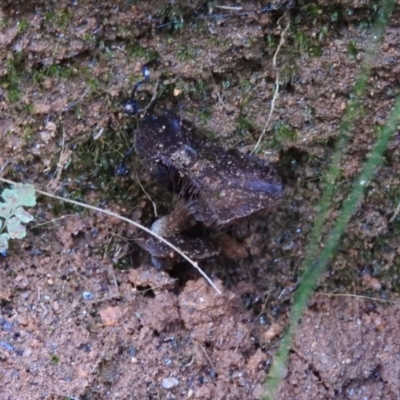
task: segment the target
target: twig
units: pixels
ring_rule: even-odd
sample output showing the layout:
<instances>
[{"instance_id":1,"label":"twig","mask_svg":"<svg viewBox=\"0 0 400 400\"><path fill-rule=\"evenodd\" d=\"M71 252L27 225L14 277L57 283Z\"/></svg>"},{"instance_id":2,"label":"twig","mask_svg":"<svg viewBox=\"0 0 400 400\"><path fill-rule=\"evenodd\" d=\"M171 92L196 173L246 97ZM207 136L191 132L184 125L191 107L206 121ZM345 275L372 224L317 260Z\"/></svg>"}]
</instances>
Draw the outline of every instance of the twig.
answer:
<instances>
[{"instance_id":1,"label":"twig","mask_svg":"<svg viewBox=\"0 0 400 400\"><path fill-rule=\"evenodd\" d=\"M58 160L56 171L55 171L46 187L46 191L51 185L53 189L54 187L54 192L56 192L59 186L59 183L61 179L62 172L66 167L66 166L70 161L70 155L71 151L67 149L66 151L65 148L65 131L63 128L62 145L59 161Z\"/></svg>"},{"instance_id":2,"label":"twig","mask_svg":"<svg viewBox=\"0 0 400 400\"><path fill-rule=\"evenodd\" d=\"M395 210L393 215L392 216L389 220L389 223L391 223L395 220L398 215L400 211L400 203L399 203Z\"/></svg>"},{"instance_id":3,"label":"twig","mask_svg":"<svg viewBox=\"0 0 400 400\"><path fill-rule=\"evenodd\" d=\"M218 5L213 6L216 8L227 10L242 11L243 9L243 7L239 6L228 6Z\"/></svg>"},{"instance_id":4,"label":"twig","mask_svg":"<svg viewBox=\"0 0 400 400\"><path fill-rule=\"evenodd\" d=\"M213 364L204 347L197 341L197 343L203 352L209 363L211 367L215 370L215 368Z\"/></svg>"},{"instance_id":5,"label":"twig","mask_svg":"<svg viewBox=\"0 0 400 400\"><path fill-rule=\"evenodd\" d=\"M137 174L136 175L136 181L141 189L144 193L147 198L152 204L155 216L156 217L158 217L156 204L155 203L151 198L150 196L142 185Z\"/></svg>"},{"instance_id":6,"label":"twig","mask_svg":"<svg viewBox=\"0 0 400 400\"><path fill-rule=\"evenodd\" d=\"M143 115L145 115L147 111L153 104L157 98L157 94L158 88L160 84L160 78L157 82L153 92L152 97L149 102L144 108L139 110L138 113L143 113Z\"/></svg>"},{"instance_id":7,"label":"twig","mask_svg":"<svg viewBox=\"0 0 400 400\"><path fill-rule=\"evenodd\" d=\"M139 294L145 293L151 291L155 291L155 290L167 285L176 281L177 281L177 277L166 282L156 286L141 290L137 290L137 293L141 293Z\"/></svg>"},{"instance_id":8,"label":"twig","mask_svg":"<svg viewBox=\"0 0 400 400\"><path fill-rule=\"evenodd\" d=\"M357 298L361 299L366 300L381 302L392 304L397 304L394 301L385 299L361 295L346 293L331 293L319 292L316 294L331 297L348 297Z\"/></svg>"},{"instance_id":9,"label":"twig","mask_svg":"<svg viewBox=\"0 0 400 400\"><path fill-rule=\"evenodd\" d=\"M62 216L61 216L57 218L53 219L49 221L46 221L42 223L32 225L31 228L32 229L36 229L44 226L55 222L63 219L69 217L75 216L77 214L67 214Z\"/></svg>"},{"instance_id":10,"label":"twig","mask_svg":"<svg viewBox=\"0 0 400 400\"><path fill-rule=\"evenodd\" d=\"M72 204L95 211L102 213L121 220L126 222L142 230L158 239L160 241L164 243L180 255L194 267L198 270L198 272L202 275L218 294L221 294L221 292L203 270L199 267L198 263L189 258L188 256L177 247L164 238L153 232L151 230L136 222L111 211L93 206L80 202L52 194L35 188L36 192L45 196L49 197L68 203ZM16 182L0 177L0 181L10 184L15 185Z\"/></svg>"},{"instance_id":11,"label":"twig","mask_svg":"<svg viewBox=\"0 0 400 400\"><path fill-rule=\"evenodd\" d=\"M90 88L86 88L82 95L76 100L73 101L69 104L65 106L63 111L65 112L69 111L81 102L86 95L90 92Z\"/></svg>"},{"instance_id":12,"label":"twig","mask_svg":"<svg viewBox=\"0 0 400 400\"><path fill-rule=\"evenodd\" d=\"M274 54L273 59L272 65L274 70L276 71L275 88L274 94L271 103L269 114L265 125L262 131L254 148L250 154L253 154L257 149L261 143L262 139L269 127L270 122L275 108L275 104L279 94L280 75L277 66L276 60L279 53L282 47L285 42L286 36L290 26L290 20L289 18L287 24L281 35L279 44ZM279 24L279 19L278 22Z\"/></svg>"}]
</instances>

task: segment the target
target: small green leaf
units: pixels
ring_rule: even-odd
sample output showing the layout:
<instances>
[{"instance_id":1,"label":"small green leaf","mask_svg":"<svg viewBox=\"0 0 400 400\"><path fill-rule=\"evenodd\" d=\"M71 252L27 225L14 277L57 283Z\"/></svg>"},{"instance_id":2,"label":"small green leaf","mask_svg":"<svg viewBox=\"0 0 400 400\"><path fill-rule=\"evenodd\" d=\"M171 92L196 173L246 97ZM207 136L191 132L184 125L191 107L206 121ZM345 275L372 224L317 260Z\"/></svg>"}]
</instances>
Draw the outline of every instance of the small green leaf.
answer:
<instances>
[{"instance_id":1,"label":"small green leaf","mask_svg":"<svg viewBox=\"0 0 400 400\"><path fill-rule=\"evenodd\" d=\"M14 215L22 222L27 223L33 220L34 219L33 216L32 216L21 207L19 207L15 210Z\"/></svg>"},{"instance_id":2,"label":"small green leaf","mask_svg":"<svg viewBox=\"0 0 400 400\"><path fill-rule=\"evenodd\" d=\"M21 223L27 223L33 220L33 217L28 212L24 210L23 206L28 207L34 206L36 203L34 186L29 184L16 184L10 189L4 189L0 196L5 200L0 202L0 252L5 252L8 248L8 239L23 239L26 235L26 227ZM8 233L1 233L6 228Z\"/></svg>"},{"instance_id":3,"label":"small green leaf","mask_svg":"<svg viewBox=\"0 0 400 400\"><path fill-rule=\"evenodd\" d=\"M0 203L0 217L5 218L3 219L8 219L10 217L12 210L9 206L3 203Z\"/></svg>"},{"instance_id":4,"label":"small green leaf","mask_svg":"<svg viewBox=\"0 0 400 400\"><path fill-rule=\"evenodd\" d=\"M6 233L2 233L4 234L0 234L0 252L2 253L6 251L7 251L8 247L8 241L10 237L10 235Z\"/></svg>"},{"instance_id":5,"label":"small green leaf","mask_svg":"<svg viewBox=\"0 0 400 400\"><path fill-rule=\"evenodd\" d=\"M16 188L18 192L21 197L21 205L24 206L28 207L32 207L36 205L36 194L34 186L30 184L15 184Z\"/></svg>"},{"instance_id":6,"label":"small green leaf","mask_svg":"<svg viewBox=\"0 0 400 400\"><path fill-rule=\"evenodd\" d=\"M25 226L22 225L20 221L17 217L13 217L9 219L7 226L7 230L10 236L10 238L15 239L21 239L25 237L26 235L26 230Z\"/></svg>"},{"instance_id":7,"label":"small green leaf","mask_svg":"<svg viewBox=\"0 0 400 400\"><path fill-rule=\"evenodd\" d=\"M5 202L6 203L13 209L19 206L20 205L20 201L17 190L11 189L4 189L2 196Z\"/></svg>"},{"instance_id":8,"label":"small green leaf","mask_svg":"<svg viewBox=\"0 0 400 400\"><path fill-rule=\"evenodd\" d=\"M20 183L14 185L13 189L5 189L2 194L3 199L8 205L14 209L20 206L26 206L31 207L36 205L36 201L35 192L34 186L30 184L18 184Z\"/></svg>"}]
</instances>

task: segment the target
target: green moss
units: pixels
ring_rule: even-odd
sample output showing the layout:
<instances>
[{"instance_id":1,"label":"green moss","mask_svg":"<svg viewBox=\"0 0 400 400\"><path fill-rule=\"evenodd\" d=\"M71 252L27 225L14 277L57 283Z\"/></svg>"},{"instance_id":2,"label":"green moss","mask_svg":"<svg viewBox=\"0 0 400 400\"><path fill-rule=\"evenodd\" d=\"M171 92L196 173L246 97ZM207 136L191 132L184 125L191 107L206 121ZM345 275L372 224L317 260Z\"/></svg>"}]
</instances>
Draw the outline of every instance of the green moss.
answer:
<instances>
[{"instance_id":1,"label":"green moss","mask_svg":"<svg viewBox=\"0 0 400 400\"><path fill-rule=\"evenodd\" d=\"M129 255L118 258L114 263L113 261L113 267L118 270L124 271L129 270L132 268L132 261L130 256ZM108 254L113 254L113 249L106 249L108 250Z\"/></svg>"},{"instance_id":2,"label":"green moss","mask_svg":"<svg viewBox=\"0 0 400 400\"><path fill-rule=\"evenodd\" d=\"M52 25L54 28L58 29L65 30L70 27L69 26L72 18L72 15L68 9L69 8L65 8L55 11L49 11L45 12L44 17L45 22Z\"/></svg>"},{"instance_id":3,"label":"green moss","mask_svg":"<svg viewBox=\"0 0 400 400\"><path fill-rule=\"evenodd\" d=\"M265 37L264 41L265 40L267 47L271 53L275 52L276 49L279 44L280 38L276 35L269 34Z\"/></svg>"},{"instance_id":4,"label":"green moss","mask_svg":"<svg viewBox=\"0 0 400 400\"><path fill-rule=\"evenodd\" d=\"M239 80L239 86L241 94L240 110L241 109L244 113L246 109L253 94L254 84L251 83L250 79L246 78Z\"/></svg>"},{"instance_id":5,"label":"green moss","mask_svg":"<svg viewBox=\"0 0 400 400\"><path fill-rule=\"evenodd\" d=\"M4 16L0 18L0 29L3 29L8 27L10 23L10 19Z\"/></svg>"},{"instance_id":6,"label":"green moss","mask_svg":"<svg viewBox=\"0 0 400 400\"><path fill-rule=\"evenodd\" d=\"M93 77L86 80L87 85L89 86L92 92L96 92L100 90L101 88L101 84L100 80L94 77Z\"/></svg>"},{"instance_id":7,"label":"green moss","mask_svg":"<svg viewBox=\"0 0 400 400\"><path fill-rule=\"evenodd\" d=\"M322 25L317 35L317 38L318 42L322 42L328 35L329 31L329 29L328 25L324 25L323 27Z\"/></svg>"},{"instance_id":8,"label":"green moss","mask_svg":"<svg viewBox=\"0 0 400 400\"><path fill-rule=\"evenodd\" d=\"M206 109L203 109L200 113L199 115L200 119L203 123L208 123L206 122L210 121L212 115L211 114L210 110Z\"/></svg>"},{"instance_id":9,"label":"green moss","mask_svg":"<svg viewBox=\"0 0 400 400\"><path fill-rule=\"evenodd\" d=\"M29 124L25 124L22 133L22 137L25 143L31 143L37 139L37 127L33 126ZM28 114L31 114L32 109L31 108L27 109L29 110Z\"/></svg>"},{"instance_id":10,"label":"green moss","mask_svg":"<svg viewBox=\"0 0 400 400\"><path fill-rule=\"evenodd\" d=\"M24 19L20 19L17 23L18 32L21 34L27 31L28 27L29 27L29 23Z\"/></svg>"},{"instance_id":11,"label":"green moss","mask_svg":"<svg viewBox=\"0 0 400 400\"><path fill-rule=\"evenodd\" d=\"M214 47L218 47L222 46L222 41L215 35L209 35L208 38L209 43Z\"/></svg>"},{"instance_id":12,"label":"green moss","mask_svg":"<svg viewBox=\"0 0 400 400\"><path fill-rule=\"evenodd\" d=\"M146 49L142 47L138 44L128 44L126 47L126 51L128 55L128 56L135 57L145 57L146 53Z\"/></svg>"},{"instance_id":13,"label":"green moss","mask_svg":"<svg viewBox=\"0 0 400 400\"><path fill-rule=\"evenodd\" d=\"M197 49L193 47L186 46L182 46L184 47L179 48L177 54L177 58L182 61L192 61L194 62L197 57Z\"/></svg>"},{"instance_id":14,"label":"green moss","mask_svg":"<svg viewBox=\"0 0 400 400\"><path fill-rule=\"evenodd\" d=\"M131 35L131 27L124 25L118 25L116 29L117 29L117 36L123 39L126 39L130 37Z\"/></svg>"},{"instance_id":15,"label":"green moss","mask_svg":"<svg viewBox=\"0 0 400 400\"><path fill-rule=\"evenodd\" d=\"M330 15L330 21L335 23L339 21L341 16L340 13L339 9L337 9L333 11Z\"/></svg>"},{"instance_id":16,"label":"green moss","mask_svg":"<svg viewBox=\"0 0 400 400\"><path fill-rule=\"evenodd\" d=\"M295 140L298 136L297 132L286 123L282 122L275 125L273 130L274 134L274 139L275 145L283 145L287 143L288 142Z\"/></svg>"},{"instance_id":17,"label":"green moss","mask_svg":"<svg viewBox=\"0 0 400 400\"><path fill-rule=\"evenodd\" d=\"M71 63L64 63L60 64L53 64L49 66L43 67L36 66L30 73L30 80L36 83L41 86L46 79L47 78L51 78L57 80L69 80L76 77L86 77L94 79L92 73L88 68L82 67L78 67Z\"/></svg>"},{"instance_id":18,"label":"green moss","mask_svg":"<svg viewBox=\"0 0 400 400\"><path fill-rule=\"evenodd\" d=\"M184 25L184 13L182 9L176 4L167 4L162 10L161 14L165 22L164 21L164 26L170 28L174 31L179 31L183 29Z\"/></svg>"},{"instance_id":19,"label":"green moss","mask_svg":"<svg viewBox=\"0 0 400 400\"><path fill-rule=\"evenodd\" d=\"M53 354L50 355L50 360L51 364L56 365L58 365L60 361L60 359L57 355L53 353Z\"/></svg>"},{"instance_id":20,"label":"green moss","mask_svg":"<svg viewBox=\"0 0 400 400\"><path fill-rule=\"evenodd\" d=\"M73 77L77 75L78 71L77 69L69 65L65 65L53 64L46 68L45 71L46 76L51 77L68 79Z\"/></svg>"},{"instance_id":21,"label":"green moss","mask_svg":"<svg viewBox=\"0 0 400 400\"><path fill-rule=\"evenodd\" d=\"M291 62L285 62L281 69L280 68L280 73L279 77L282 85L287 85L295 80L301 73L297 64L294 60Z\"/></svg>"},{"instance_id":22,"label":"green moss","mask_svg":"<svg viewBox=\"0 0 400 400\"><path fill-rule=\"evenodd\" d=\"M16 102L20 99L21 95L20 85L26 74L24 62L24 55L20 52L13 52L8 55L5 63L6 71L6 75L0 78L0 82L3 88L7 91L8 99L11 103Z\"/></svg>"},{"instance_id":23,"label":"green moss","mask_svg":"<svg viewBox=\"0 0 400 400\"><path fill-rule=\"evenodd\" d=\"M207 89L208 85L206 81L202 80L198 80L197 82L196 80L195 86L194 93L198 95L203 97L207 92Z\"/></svg>"},{"instance_id":24,"label":"green moss","mask_svg":"<svg viewBox=\"0 0 400 400\"><path fill-rule=\"evenodd\" d=\"M244 78L240 79L239 83L239 87L242 92L249 92L253 89L254 85L251 83L250 79L246 77L247 78Z\"/></svg>"},{"instance_id":25,"label":"green moss","mask_svg":"<svg viewBox=\"0 0 400 400\"><path fill-rule=\"evenodd\" d=\"M355 61L357 59L358 51L356 45L353 41L349 41L348 45L347 46L347 50L350 58Z\"/></svg>"},{"instance_id":26,"label":"green moss","mask_svg":"<svg viewBox=\"0 0 400 400\"><path fill-rule=\"evenodd\" d=\"M102 138L96 140L90 139L79 144L75 150L74 157L66 172L68 176L75 179L78 183L74 189L76 191L75 196L82 198L87 190L95 190L99 192L98 197L131 202L134 204L134 199L138 192L133 192L126 187L131 183L116 176L115 170L118 164L122 161L124 152L126 151L126 142L122 138L115 137L115 133L107 132L103 132Z\"/></svg>"},{"instance_id":27,"label":"green moss","mask_svg":"<svg viewBox=\"0 0 400 400\"><path fill-rule=\"evenodd\" d=\"M305 11L308 15L310 17L314 19L317 18L319 18L323 12L323 8L318 4L316 3L312 3L305 6L302 11Z\"/></svg>"},{"instance_id":28,"label":"green moss","mask_svg":"<svg viewBox=\"0 0 400 400\"><path fill-rule=\"evenodd\" d=\"M295 45L300 53L305 53L312 57L320 57L323 53L322 49L315 38L312 37L299 29L294 33L294 37Z\"/></svg>"},{"instance_id":29,"label":"green moss","mask_svg":"<svg viewBox=\"0 0 400 400\"><path fill-rule=\"evenodd\" d=\"M205 20L201 19L196 19L194 25L192 25L193 27L199 34L204 35L209 35L209 27Z\"/></svg>"},{"instance_id":30,"label":"green moss","mask_svg":"<svg viewBox=\"0 0 400 400\"><path fill-rule=\"evenodd\" d=\"M154 49L149 48L145 48L136 43L132 44L128 44L126 47L126 51L129 57L136 58L145 58L146 62L154 59L157 58L158 54Z\"/></svg>"},{"instance_id":31,"label":"green moss","mask_svg":"<svg viewBox=\"0 0 400 400\"><path fill-rule=\"evenodd\" d=\"M97 35L91 32L85 32L83 36L83 40L88 43L92 45L95 45L97 42Z\"/></svg>"},{"instance_id":32,"label":"green moss","mask_svg":"<svg viewBox=\"0 0 400 400\"><path fill-rule=\"evenodd\" d=\"M249 120L247 116L243 115L240 115L236 120L236 129L238 134L244 135L254 130L254 127L250 120Z\"/></svg>"}]
</instances>

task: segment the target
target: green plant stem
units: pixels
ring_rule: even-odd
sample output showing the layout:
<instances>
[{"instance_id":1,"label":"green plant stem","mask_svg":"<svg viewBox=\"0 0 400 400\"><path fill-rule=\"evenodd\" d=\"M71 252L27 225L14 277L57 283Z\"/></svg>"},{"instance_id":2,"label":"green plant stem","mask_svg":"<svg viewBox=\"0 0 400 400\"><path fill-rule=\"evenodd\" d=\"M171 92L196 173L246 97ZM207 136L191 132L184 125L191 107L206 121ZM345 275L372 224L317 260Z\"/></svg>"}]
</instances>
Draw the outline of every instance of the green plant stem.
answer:
<instances>
[{"instance_id":1,"label":"green plant stem","mask_svg":"<svg viewBox=\"0 0 400 400\"><path fill-rule=\"evenodd\" d=\"M345 202L341 212L329 234L319 258L314 262L318 248L318 241L322 234L323 229L335 191L335 182L340 172L339 166L348 138L351 129L362 105L362 97L365 92L369 74L372 67L372 62L376 57L384 31L396 2L392 0L383 0L381 10L376 22L372 33L373 43L361 69L361 74L354 86L354 96L349 104L339 130L339 138L331 164L325 176L325 183L324 192L319 203L319 208L310 239L304 263L303 273L299 287L295 294L288 329L283 339L273 362L267 381L267 393L265 399L274 399L285 371L289 350L300 318L306 307L307 303L317 284L319 277L326 268L335 253L341 238L351 218L362 199L365 188L370 182L374 173L382 162L382 155L391 137L396 130L400 117L400 96L397 97L392 113L387 123L381 131L379 137L349 195Z\"/></svg>"},{"instance_id":2,"label":"green plant stem","mask_svg":"<svg viewBox=\"0 0 400 400\"><path fill-rule=\"evenodd\" d=\"M309 236L308 245L304 265L308 265L316 256L318 249L318 243L322 237L323 231L337 186L336 181L340 174L340 164L345 152L344 150L348 143L356 119L360 114L363 107L362 100L366 90L373 63L377 56L384 34L386 26L396 2L395 0L383 0L381 10L374 24L370 35L371 41L361 66L360 74L354 85L347 107L339 128L339 132L337 142L327 171L324 177L323 182L324 190L316 208L317 212L315 219L314 226Z\"/></svg>"},{"instance_id":3,"label":"green plant stem","mask_svg":"<svg viewBox=\"0 0 400 400\"><path fill-rule=\"evenodd\" d=\"M345 202L342 211L330 233L323 250L318 260L315 265L309 264L306 269L301 281L301 286L296 293L294 297L294 303L292 311L288 330L283 340L271 369L267 383L269 392L272 389L277 390L277 384L279 384L284 366L297 324L307 304L309 298L316 286L320 275L324 271L331 259L349 222L357 207L361 202L365 188L368 186L374 174L382 162L382 155L387 146L388 142L396 131L400 118L400 96L398 96L389 120L380 133L379 137L359 177L356 181L351 192Z\"/></svg>"}]
</instances>

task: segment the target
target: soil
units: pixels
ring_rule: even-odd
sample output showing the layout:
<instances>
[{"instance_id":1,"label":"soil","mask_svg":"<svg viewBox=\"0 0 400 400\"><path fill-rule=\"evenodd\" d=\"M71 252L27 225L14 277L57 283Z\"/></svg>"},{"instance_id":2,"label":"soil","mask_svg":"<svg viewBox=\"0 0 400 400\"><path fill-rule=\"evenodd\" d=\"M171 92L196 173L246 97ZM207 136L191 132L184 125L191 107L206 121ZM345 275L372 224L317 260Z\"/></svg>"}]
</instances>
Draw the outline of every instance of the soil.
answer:
<instances>
[{"instance_id":1,"label":"soil","mask_svg":"<svg viewBox=\"0 0 400 400\"><path fill-rule=\"evenodd\" d=\"M28 225L27 238L12 241L7 255L0 258L0 400L55 399L261 399L267 394L266 378L285 329L315 213L315 206L324 187L321 178L328 167L353 85L371 45L371 23L379 12L370 3L356 0L285 2L268 2L246 1L205 2L185 1L14 1L3 0L0 4L0 170L3 178L34 184L37 189L106 209L149 226L156 217L170 212L175 200L154 181L136 154L128 160L129 176L121 177L114 174L125 153L132 146L137 120L122 113L121 103L129 97L133 85L142 78L142 66L147 63L151 80L140 88L137 98L143 108L158 90L154 113L168 110L189 121L210 140L247 154L253 149L267 121L278 73L280 85L271 121L256 152L258 157L275 165L285 181L284 197L275 210L211 235L224 235L225 253L200 265L223 293L219 295L190 265L182 264L169 271L158 271L149 264L149 257L135 242L140 230L119 219L40 195L37 206L28 210L36 219ZM400 218L394 214L400 200L398 134L385 152L383 161L348 227L336 257L323 276L296 333L277 399L399 399L399 360ZM393 106L400 80L400 10L396 8L371 71L361 113L350 136L327 226L334 220ZM274 54L283 35L285 40L273 65Z\"/></svg>"}]
</instances>

